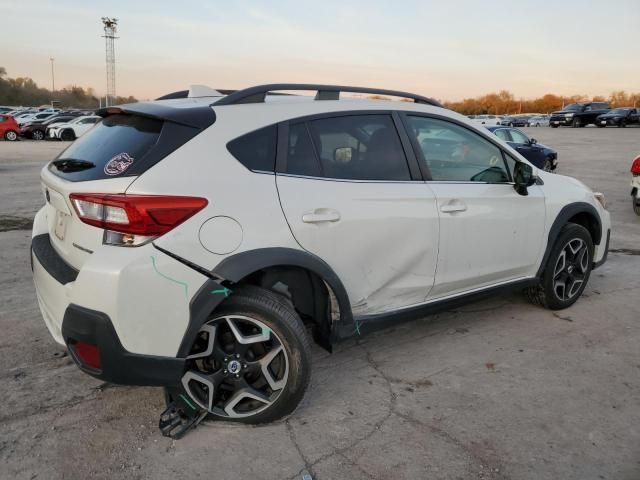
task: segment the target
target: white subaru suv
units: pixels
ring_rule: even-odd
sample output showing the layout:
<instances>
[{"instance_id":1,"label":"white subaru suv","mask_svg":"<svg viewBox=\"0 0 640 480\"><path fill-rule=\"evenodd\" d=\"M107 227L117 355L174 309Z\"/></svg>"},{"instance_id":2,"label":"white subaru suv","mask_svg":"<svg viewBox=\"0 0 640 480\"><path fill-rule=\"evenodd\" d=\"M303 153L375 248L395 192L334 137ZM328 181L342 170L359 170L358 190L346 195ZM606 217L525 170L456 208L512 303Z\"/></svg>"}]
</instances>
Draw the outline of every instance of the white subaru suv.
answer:
<instances>
[{"instance_id":1,"label":"white subaru suv","mask_svg":"<svg viewBox=\"0 0 640 480\"><path fill-rule=\"evenodd\" d=\"M505 289L523 289L532 301L552 310L571 306L583 292L591 271L606 260L611 224L602 197L574 178L543 172L490 132L428 98L404 92L328 85L272 84L222 94L199 86L157 100L102 109L100 122L42 169L41 180L46 204L35 216L32 244L33 273L39 305L47 327L83 371L108 382L166 387L169 408L163 427L167 432L197 415L256 423L275 420L293 411L308 386L311 368L310 339L329 350L335 342L395 321L423 315ZM409 102L340 97L341 92L403 97ZM286 91L315 92L314 96L281 94Z\"/></svg>"}]
</instances>

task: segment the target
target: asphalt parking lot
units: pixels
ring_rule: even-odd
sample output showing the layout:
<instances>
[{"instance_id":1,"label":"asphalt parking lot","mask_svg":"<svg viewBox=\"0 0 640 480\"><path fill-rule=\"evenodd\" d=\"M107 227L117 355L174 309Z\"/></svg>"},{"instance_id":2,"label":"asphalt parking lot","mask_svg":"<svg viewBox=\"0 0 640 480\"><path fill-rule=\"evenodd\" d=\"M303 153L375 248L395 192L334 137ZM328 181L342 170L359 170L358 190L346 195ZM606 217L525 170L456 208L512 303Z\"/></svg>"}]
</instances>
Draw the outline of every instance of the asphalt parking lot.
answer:
<instances>
[{"instance_id":1,"label":"asphalt parking lot","mask_svg":"<svg viewBox=\"0 0 640 480\"><path fill-rule=\"evenodd\" d=\"M229 479L301 479L305 469L316 479L640 479L640 218L631 211L629 163L640 151L640 129L562 129L536 128L526 132L559 152L559 173L574 176L606 195L613 222L610 261L594 272L581 301L565 311L551 312L529 305L520 294L497 297L340 344L332 356L316 347L311 389L299 409L284 422L255 427L209 421L178 442L162 437L157 428L158 415L164 409L161 389L125 387L104 384L80 372L50 336L38 312L29 266L30 222L42 202L37 172L65 145L51 142L0 142L0 325L0 383L3 400L0 415L0 479L147 479L200 478Z\"/></svg>"}]
</instances>

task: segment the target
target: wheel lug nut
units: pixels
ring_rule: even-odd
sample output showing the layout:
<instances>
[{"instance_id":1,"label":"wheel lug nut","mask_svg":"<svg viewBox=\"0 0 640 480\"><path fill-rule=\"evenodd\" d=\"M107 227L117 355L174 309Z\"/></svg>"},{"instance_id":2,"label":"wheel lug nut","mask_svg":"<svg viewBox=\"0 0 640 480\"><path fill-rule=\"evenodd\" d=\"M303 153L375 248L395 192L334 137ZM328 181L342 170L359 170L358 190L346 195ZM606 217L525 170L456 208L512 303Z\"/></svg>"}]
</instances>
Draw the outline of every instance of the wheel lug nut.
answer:
<instances>
[{"instance_id":1,"label":"wheel lug nut","mask_svg":"<svg viewBox=\"0 0 640 480\"><path fill-rule=\"evenodd\" d=\"M235 377L238 378L239 378L239 374L235 374Z\"/></svg>"},{"instance_id":2,"label":"wheel lug nut","mask_svg":"<svg viewBox=\"0 0 640 480\"><path fill-rule=\"evenodd\" d=\"M228 358L226 357L224 357L224 362L228 362Z\"/></svg>"},{"instance_id":3,"label":"wheel lug nut","mask_svg":"<svg viewBox=\"0 0 640 480\"><path fill-rule=\"evenodd\" d=\"M226 369L222 371L224 372L222 373L227 374L228 373Z\"/></svg>"},{"instance_id":4,"label":"wheel lug nut","mask_svg":"<svg viewBox=\"0 0 640 480\"><path fill-rule=\"evenodd\" d=\"M246 363L241 366L246 369L247 368L247 364Z\"/></svg>"},{"instance_id":5,"label":"wheel lug nut","mask_svg":"<svg viewBox=\"0 0 640 480\"><path fill-rule=\"evenodd\" d=\"M235 355L236 359L239 359L241 357L239 356L241 355L237 354Z\"/></svg>"}]
</instances>

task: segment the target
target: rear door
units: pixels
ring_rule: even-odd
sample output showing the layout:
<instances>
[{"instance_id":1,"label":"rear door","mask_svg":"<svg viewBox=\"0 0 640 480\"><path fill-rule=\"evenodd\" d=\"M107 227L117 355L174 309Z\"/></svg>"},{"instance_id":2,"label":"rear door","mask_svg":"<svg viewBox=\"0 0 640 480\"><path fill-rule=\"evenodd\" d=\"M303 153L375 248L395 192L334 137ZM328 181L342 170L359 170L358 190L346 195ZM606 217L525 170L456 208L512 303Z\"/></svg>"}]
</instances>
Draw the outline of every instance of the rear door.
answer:
<instances>
[{"instance_id":1,"label":"rear door","mask_svg":"<svg viewBox=\"0 0 640 480\"><path fill-rule=\"evenodd\" d=\"M427 185L435 194L440 215L440 237L436 280L429 298L436 299L534 275L542 244L545 224L545 201L542 191L536 186L530 187L528 196L520 196L513 187L511 174L515 161L504 154L496 144L472 129L444 118L438 118L417 114L409 114L404 117L407 129L428 181Z\"/></svg>"},{"instance_id":2,"label":"rear door","mask_svg":"<svg viewBox=\"0 0 640 480\"><path fill-rule=\"evenodd\" d=\"M295 121L280 127L277 184L283 210L294 237L302 247L326 261L341 279L349 295L355 315L377 314L424 302L434 282L438 249L439 221L435 197L431 189L421 181L419 170L406 136L402 140L392 115L387 112L374 113L356 113L308 118L304 121Z\"/></svg>"}]
</instances>

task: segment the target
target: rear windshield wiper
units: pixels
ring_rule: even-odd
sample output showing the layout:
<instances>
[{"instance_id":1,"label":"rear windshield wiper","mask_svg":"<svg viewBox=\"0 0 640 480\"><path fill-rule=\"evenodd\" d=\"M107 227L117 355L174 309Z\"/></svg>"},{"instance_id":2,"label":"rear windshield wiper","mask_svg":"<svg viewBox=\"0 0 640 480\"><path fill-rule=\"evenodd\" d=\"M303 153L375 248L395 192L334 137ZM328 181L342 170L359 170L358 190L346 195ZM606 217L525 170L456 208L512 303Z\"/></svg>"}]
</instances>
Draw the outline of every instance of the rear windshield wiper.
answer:
<instances>
[{"instance_id":1,"label":"rear windshield wiper","mask_svg":"<svg viewBox=\"0 0 640 480\"><path fill-rule=\"evenodd\" d=\"M92 162L86 160L72 159L59 159L51 163L60 171L65 172L74 172L86 170L97 166Z\"/></svg>"}]
</instances>

